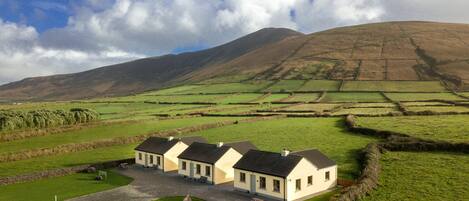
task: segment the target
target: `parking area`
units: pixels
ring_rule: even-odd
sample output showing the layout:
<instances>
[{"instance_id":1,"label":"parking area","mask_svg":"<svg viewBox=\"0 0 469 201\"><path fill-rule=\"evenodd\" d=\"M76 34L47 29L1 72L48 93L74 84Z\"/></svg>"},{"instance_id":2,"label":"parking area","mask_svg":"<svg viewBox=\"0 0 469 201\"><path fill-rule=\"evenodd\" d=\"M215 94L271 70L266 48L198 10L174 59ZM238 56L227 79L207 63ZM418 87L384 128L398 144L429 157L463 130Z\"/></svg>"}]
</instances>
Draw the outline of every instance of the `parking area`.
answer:
<instances>
[{"instance_id":1,"label":"parking area","mask_svg":"<svg viewBox=\"0 0 469 201\"><path fill-rule=\"evenodd\" d=\"M231 182L219 185L212 185L199 183L182 177L175 172L165 173L148 168L144 168L139 166L130 166L128 169L116 171L122 174L134 178L134 181L129 185L72 199L69 201L152 201L158 198L170 196L190 195L198 197L208 201L250 201L255 196L233 190L233 183ZM261 200L270 200L265 198Z\"/></svg>"}]
</instances>

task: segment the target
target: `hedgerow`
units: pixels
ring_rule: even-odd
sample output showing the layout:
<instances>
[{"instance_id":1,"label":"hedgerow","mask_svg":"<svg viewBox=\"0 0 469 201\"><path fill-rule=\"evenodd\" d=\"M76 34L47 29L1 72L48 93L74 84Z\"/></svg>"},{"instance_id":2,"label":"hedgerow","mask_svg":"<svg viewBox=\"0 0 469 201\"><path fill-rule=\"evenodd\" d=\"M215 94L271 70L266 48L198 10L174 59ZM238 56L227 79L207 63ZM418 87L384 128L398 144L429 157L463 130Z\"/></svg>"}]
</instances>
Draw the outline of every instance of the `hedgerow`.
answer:
<instances>
[{"instance_id":1,"label":"hedgerow","mask_svg":"<svg viewBox=\"0 0 469 201\"><path fill-rule=\"evenodd\" d=\"M0 131L11 131L20 129L39 128L48 128L66 125L71 125L83 123L87 123L99 119L99 114L92 110L80 108L74 108L69 111L61 110L53 110L55 111L47 110L22 111L0 110Z\"/></svg>"}]
</instances>

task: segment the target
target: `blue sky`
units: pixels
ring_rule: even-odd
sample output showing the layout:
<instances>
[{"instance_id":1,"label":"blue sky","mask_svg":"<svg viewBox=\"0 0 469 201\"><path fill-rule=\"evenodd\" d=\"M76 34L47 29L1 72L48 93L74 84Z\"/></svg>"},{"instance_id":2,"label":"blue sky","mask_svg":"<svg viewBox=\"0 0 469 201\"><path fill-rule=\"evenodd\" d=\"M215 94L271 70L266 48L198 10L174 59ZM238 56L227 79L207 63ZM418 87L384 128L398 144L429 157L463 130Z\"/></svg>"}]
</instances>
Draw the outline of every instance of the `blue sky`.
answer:
<instances>
[{"instance_id":1,"label":"blue sky","mask_svg":"<svg viewBox=\"0 0 469 201\"><path fill-rule=\"evenodd\" d=\"M307 33L343 26L394 20L416 20L469 23L468 0L335 0L184 0L0 0L0 84L18 80L28 77L78 72L98 67L145 57L199 50L219 45L266 27L283 27Z\"/></svg>"}]
</instances>

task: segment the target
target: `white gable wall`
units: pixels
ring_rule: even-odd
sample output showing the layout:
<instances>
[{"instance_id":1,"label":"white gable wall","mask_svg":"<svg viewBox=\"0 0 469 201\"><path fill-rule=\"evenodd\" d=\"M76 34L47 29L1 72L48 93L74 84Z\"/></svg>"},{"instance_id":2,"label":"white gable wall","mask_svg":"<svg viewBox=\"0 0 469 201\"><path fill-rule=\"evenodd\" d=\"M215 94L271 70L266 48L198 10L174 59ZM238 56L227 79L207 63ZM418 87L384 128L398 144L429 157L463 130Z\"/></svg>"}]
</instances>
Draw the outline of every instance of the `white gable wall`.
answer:
<instances>
[{"instance_id":1,"label":"white gable wall","mask_svg":"<svg viewBox=\"0 0 469 201\"><path fill-rule=\"evenodd\" d=\"M234 171L233 166L241 159L242 155L238 152L236 151L232 148L230 148L215 164L215 172L214 170L215 176L215 184L225 183L226 182L233 181L234 177Z\"/></svg>"},{"instance_id":2,"label":"white gable wall","mask_svg":"<svg viewBox=\"0 0 469 201\"><path fill-rule=\"evenodd\" d=\"M336 186L337 176L337 166L332 166L327 168L319 169L307 160L303 158L287 177L287 200L294 200L317 193L327 190ZM296 180L301 178L301 190L297 191L296 188ZM308 185L308 176L313 176L313 185ZM329 171L330 178L327 182L325 179L325 172Z\"/></svg>"},{"instance_id":3,"label":"white gable wall","mask_svg":"<svg viewBox=\"0 0 469 201\"><path fill-rule=\"evenodd\" d=\"M164 154L164 170L165 172L169 171L173 171L178 170L178 160L177 156L181 154L186 148L187 150L188 145L180 141L176 144Z\"/></svg>"}]
</instances>

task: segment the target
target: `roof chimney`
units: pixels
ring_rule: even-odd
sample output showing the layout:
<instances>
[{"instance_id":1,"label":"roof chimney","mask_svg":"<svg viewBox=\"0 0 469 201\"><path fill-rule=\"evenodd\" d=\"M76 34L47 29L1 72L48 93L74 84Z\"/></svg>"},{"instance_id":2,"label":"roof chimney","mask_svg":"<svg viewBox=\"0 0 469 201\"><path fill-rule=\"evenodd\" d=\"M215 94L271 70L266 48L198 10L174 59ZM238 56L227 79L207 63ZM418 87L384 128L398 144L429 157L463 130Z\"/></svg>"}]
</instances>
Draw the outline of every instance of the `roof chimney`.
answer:
<instances>
[{"instance_id":1,"label":"roof chimney","mask_svg":"<svg viewBox=\"0 0 469 201\"><path fill-rule=\"evenodd\" d=\"M290 151L286 149L283 149L281 153L282 156L285 157L289 155Z\"/></svg>"},{"instance_id":2,"label":"roof chimney","mask_svg":"<svg viewBox=\"0 0 469 201\"><path fill-rule=\"evenodd\" d=\"M168 141L172 141L174 138L175 137L172 136L168 137Z\"/></svg>"},{"instance_id":3,"label":"roof chimney","mask_svg":"<svg viewBox=\"0 0 469 201\"><path fill-rule=\"evenodd\" d=\"M217 145L218 148L222 147L224 143L222 142L218 142Z\"/></svg>"}]
</instances>

